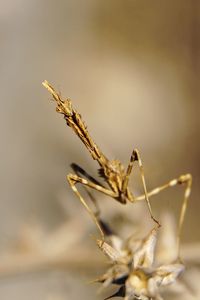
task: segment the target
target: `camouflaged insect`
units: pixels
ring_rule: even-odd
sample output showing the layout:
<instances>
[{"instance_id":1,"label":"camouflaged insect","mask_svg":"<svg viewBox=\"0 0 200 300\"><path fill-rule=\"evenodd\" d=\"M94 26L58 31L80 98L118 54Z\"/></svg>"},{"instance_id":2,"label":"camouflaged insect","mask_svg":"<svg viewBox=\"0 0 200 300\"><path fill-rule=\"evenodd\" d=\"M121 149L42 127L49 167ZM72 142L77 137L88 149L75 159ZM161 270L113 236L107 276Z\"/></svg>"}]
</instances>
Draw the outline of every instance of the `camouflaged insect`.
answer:
<instances>
[{"instance_id":1,"label":"camouflaged insect","mask_svg":"<svg viewBox=\"0 0 200 300\"><path fill-rule=\"evenodd\" d=\"M161 288L174 283L179 275L183 272L185 268L183 264L178 261L178 260L169 264L157 266L154 265L155 248L157 240L157 236L158 228L153 228L146 238L141 240L136 240L132 237L125 241L121 240L118 236L112 235L109 236L109 243L97 240L97 244L101 250L111 261L111 266L106 273L96 280L94 281L102 283L102 287L106 288L112 284L120 286L117 292L105 299L109 299L115 297L122 297L126 300L138 299L143 300L159 300L163 299L160 294Z\"/></svg>"},{"instance_id":2,"label":"camouflaged insect","mask_svg":"<svg viewBox=\"0 0 200 300\"><path fill-rule=\"evenodd\" d=\"M45 80L42 84L51 94L56 104L56 108L57 112L63 115L67 125L72 128L72 129L86 147L94 160L98 162L100 169L98 170L99 176L103 178L107 184L106 186L94 178L78 165L72 164L71 166L74 172L67 175L67 180L72 190L76 195L87 211L96 225L101 235L101 239L104 240L104 235L97 217L80 192L77 186L79 184L88 191L90 189L95 190L116 200L120 204L134 203L145 199L152 220L160 227L160 223L154 216L149 199L151 197L158 194L166 189L180 185L185 185L185 191L180 213L177 237L178 255L180 258L180 241L181 233L187 207L189 197L191 192L192 180L192 175L188 174L182 175L177 178L171 180L165 184L159 186L150 191L147 191L146 182L142 160L138 149L134 148L131 155L127 168L125 168L121 162L115 159L113 160L108 159L93 140L89 133L86 125L82 118L80 113L74 108L70 99L62 98L56 90ZM143 189L143 195L136 196L131 192L130 183L130 178L135 163L138 163Z\"/></svg>"},{"instance_id":3,"label":"camouflaged insect","mask_svg":"<svg viewBox=\"0 0 200 300\"><path fill-rule=\"evenodd\" d=\"M99 174L105 181L107 185L102 184L79 166L75 164L70 165L74 172L67 175L67 179L73 191L77 196L95 223L101 235L101 239L97 240L98 247L110 258L111 266L105 274L96 281L101 282L104 288L112 284L116 284L120 286L119 290L109 298L120 296L127 300L135 299L148 300L146 299L157 300L162 299L160 295L161 287L174 283L178 276L184 270L184 266L180 261L180 239L189 197L191 192L192 180L191 174L182 175L147 192L146 182L144 174L143 165L139 151L137 149L133 149L127 168L123 167L122 163L117 160L110 160L106 157L93 140L90 135L85 124L82 119L80 114L73 108L72 103L69 99L63 99L47 81L43 81L43 85L52 95L56 103L56 110L63 115L68 126L72 128L75 133L80 139L89 151L93 159L97 161L100 167ZM157 224L145 239L136 240L132 237L126 241L122 241L119 237L109 234L109 239L99 219L99 214L93 212L77 188L78 183L85 188L94 205L95 203L94 199L90 195L89 189L95 190L114 199L122 204L133 203L138 201L145 200L152 220ZM149 199L151 197L158 194L166 189L180 185L185 185L185 190L178 224L177 239L177 259L170 264L166 264L157 266L154 262L155 250L158 229L160 225L159 221L154 217ZM134 163L138 163L143 189L143 195L136 196L131 192L129 180L132 172Z\"/></svg>"}]
</instances>

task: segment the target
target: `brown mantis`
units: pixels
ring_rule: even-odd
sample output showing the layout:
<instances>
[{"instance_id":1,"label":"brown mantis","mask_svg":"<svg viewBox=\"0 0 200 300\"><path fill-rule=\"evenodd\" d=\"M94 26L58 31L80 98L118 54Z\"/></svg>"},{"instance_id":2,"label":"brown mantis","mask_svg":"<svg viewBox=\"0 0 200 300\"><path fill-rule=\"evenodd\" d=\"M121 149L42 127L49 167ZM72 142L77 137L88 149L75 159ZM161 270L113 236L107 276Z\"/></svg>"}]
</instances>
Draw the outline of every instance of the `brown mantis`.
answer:
<instances>
[{"instance_id":1,"label":"brown mantis","mask_svg":"<svg viewBox=\"0 0 200 300\"><path fill-rule=\"evenodd\" d=\"M81 168L74 164L72 166L76 174L68 174L67 179L73 191L78 197L94 221L100 232L103 240L104 240L104 234L99 221L96 215L88 205L78 190L76 184L81 183L88 191L88 188L98 191L114 199L123 205L130 201L131 203L142 200L146 200L150 216L157 225L160 226L160 224L154 216L152 210L149 198L150 197L157 194L166 189L180 184L186 184L186 187L179 221L178 238L177 236L178 251L179 253L180 236L183 223L187 206L188 199L191 191L192 177L190 174L182 175L176 179L174 179L163 185L154 189L147 193L146 183L143 168L143 166L139 151L136 149L133 150L131 156L127 169L126 170L119 160L109 160L103 153L95 143L89 134L87 128L82 119L80 114L74 109L70 100L68 99L63 99L47 81L43 81L43 85L52 95L57 105L56 109L59 113L63 114L68 126L72 128L84 144L90 153L93 159L97 161L100 167L99 171L99 175L104 178L109 187L102 186L102 184L88 174ZM130 190L129 185L129 179L133 168L134 162L138 163L141 176L144 194L135 198Z\"/></svg>"}]
</instances>

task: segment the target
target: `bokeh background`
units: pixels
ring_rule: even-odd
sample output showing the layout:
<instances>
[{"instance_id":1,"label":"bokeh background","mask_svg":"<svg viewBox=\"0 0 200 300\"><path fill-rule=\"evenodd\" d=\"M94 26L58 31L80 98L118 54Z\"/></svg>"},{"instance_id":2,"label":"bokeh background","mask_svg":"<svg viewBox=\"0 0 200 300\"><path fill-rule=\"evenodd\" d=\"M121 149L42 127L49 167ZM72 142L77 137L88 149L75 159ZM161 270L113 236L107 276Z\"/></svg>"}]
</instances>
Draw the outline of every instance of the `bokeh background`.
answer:
<instances>
[{"instance_id":1,"label":"bokeh background","mask_svg":"<svg viewBox=\"0 0 200 300\"><path fill-rule=\"evenodd\" d=\"M87 169L91 174L96 174L96 165L78 139L55 111L55 106L50 100L50 96L40 83L45 79L52 83L63 95L72 99L75 107L80 111L90 131L96 142L109 158L119 158L126 166L133 148L137 146L142 156L149 189L187 172L191 172L194 178L193 188L183 232L183 243L191 243L199 241L199 212L200 208L199 195L199 137L200 129L199 112L200 40L199 36L200 16L200 2L181 0L171 1L117 0L64 0L28 0L0 0L0 78L1 92L0 127L1 131L0 206L0 250L8 249L25 224L34 222L42 225L48 232L58 227L67 220L70 211L74 219L80 219L83 213L85 222L88 218L67 184L66 175L70 170L70 163L75 162ZM5 300L12 299L83 299L102 299L96 295L96 286L88 286L85 282L93 278L84 271L58 270L44 272L36 272L14 276L2 276L0 280L0 298ZM151 203L157 215L166 210L173 211L177 217L183 192L181 186L157 196ZM78 248L90 237L88 231ZM95 255L100 255L93 244Z\"/></svg>"}]
</instances>

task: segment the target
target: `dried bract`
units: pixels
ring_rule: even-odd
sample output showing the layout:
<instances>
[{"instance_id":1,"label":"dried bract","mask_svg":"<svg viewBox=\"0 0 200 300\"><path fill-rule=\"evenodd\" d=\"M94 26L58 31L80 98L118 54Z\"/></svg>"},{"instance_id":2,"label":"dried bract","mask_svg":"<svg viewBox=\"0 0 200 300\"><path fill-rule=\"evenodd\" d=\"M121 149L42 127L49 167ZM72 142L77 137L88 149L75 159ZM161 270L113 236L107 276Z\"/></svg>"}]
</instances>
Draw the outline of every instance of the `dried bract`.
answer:
<instances>
[{"instance_id":1,"label":"dried bract","mask_svg":"<svg viewBox=\"0 0 200 300\"><path fill-rule=\"evenodd\" d=\"M182 273L185 268L183 264L178 262L178 260L170 264L156 266L154 262L155 250L157 239L158 226L157 228L153 228L146 238L136 242L133 248L133 241L130 243L126 241L121 241L121 250L117 250L115 249L111 239L112 246L106 242L102 242L98 241L97 243L102 252L110 259L112 266L107 270L108 271L95 281L103 283L103 287L107 287L112 284L119 285L120 287L116 293L106 299L110 298L120 296L127 300L138 299L144 300L153 299L158 300L162 299L160 293L161 287L172 284L176 281L177 277Z\"/></svg>"}]
</instances>

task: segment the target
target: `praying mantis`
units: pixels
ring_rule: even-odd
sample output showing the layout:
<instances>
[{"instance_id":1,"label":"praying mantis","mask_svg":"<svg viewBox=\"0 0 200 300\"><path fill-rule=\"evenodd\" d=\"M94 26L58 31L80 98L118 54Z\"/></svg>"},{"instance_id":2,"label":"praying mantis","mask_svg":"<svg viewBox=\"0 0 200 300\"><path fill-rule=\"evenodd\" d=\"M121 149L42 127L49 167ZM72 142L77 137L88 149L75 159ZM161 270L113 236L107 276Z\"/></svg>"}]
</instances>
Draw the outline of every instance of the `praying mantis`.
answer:
<instances>
[{"instance_id":1,"label":"praying mantis","mask_svg":"<svg viewBox=\"0 0 200 300\"><path fill-rule=\"evenodd\" d=\"M88 212L99 230L102 240L106 239L98 218L87 203L77 188L78 183L84 186L87 190L92 189L100 192L114 199L121 204L132 203L143 200L145 200L152 220L160 227L159 221L154 217L149 199L151 197L170 187L173 187L179 184L186 186L179 220L177 239L177 244L178 254L180 251L180 241L181 231L183 224L187 207L187 203L191 192L192 178L191 174L182 175L175 179L171 180L167 183L153 189L149 193L147 190L143 165L140 153L137 149L133 149L128 165L126 169L119 160L109 160L99 148L90 135L79 113L73 108L72 103L69 99L62 99L58 92L45 80L42 84L51 94L56 103L56 111L64 116L64 118L68 126L72 128L75 133L85 145L93 159L96 160L100 167L99 171L99 175L104 178L104 179L108 186L103 185L76 164L71 164L74 172L67 175L67 179L73 191L77 196ZM135 162L137 162L139 167L144 193L142 195L135 197L131 191L129 185L130 176Z\"/></svg>"}]
</instances>

